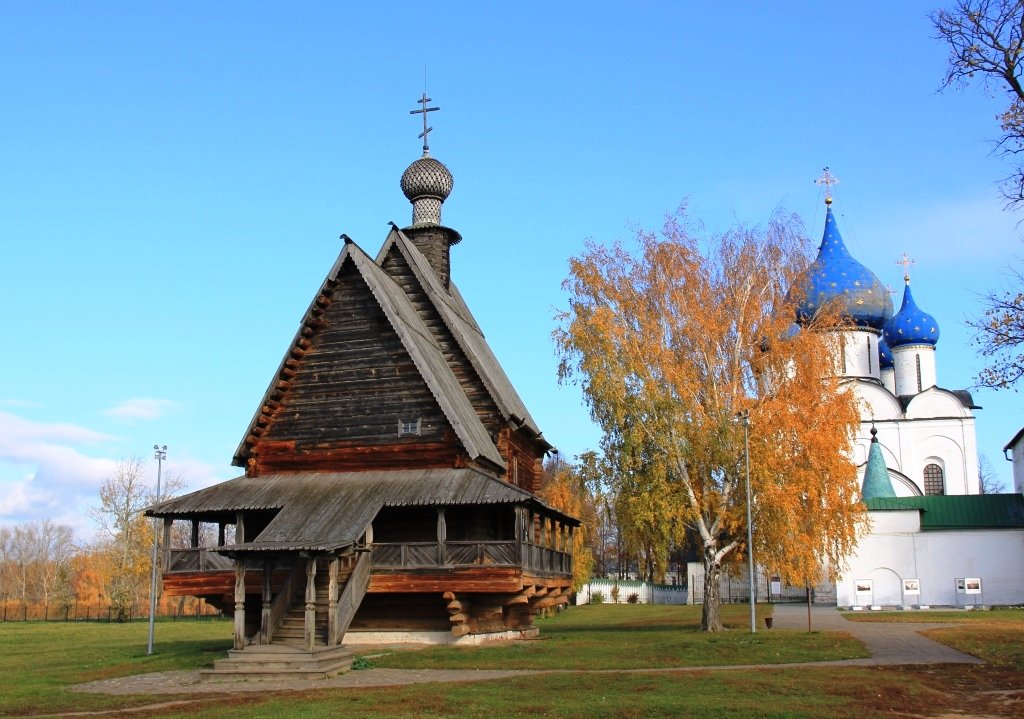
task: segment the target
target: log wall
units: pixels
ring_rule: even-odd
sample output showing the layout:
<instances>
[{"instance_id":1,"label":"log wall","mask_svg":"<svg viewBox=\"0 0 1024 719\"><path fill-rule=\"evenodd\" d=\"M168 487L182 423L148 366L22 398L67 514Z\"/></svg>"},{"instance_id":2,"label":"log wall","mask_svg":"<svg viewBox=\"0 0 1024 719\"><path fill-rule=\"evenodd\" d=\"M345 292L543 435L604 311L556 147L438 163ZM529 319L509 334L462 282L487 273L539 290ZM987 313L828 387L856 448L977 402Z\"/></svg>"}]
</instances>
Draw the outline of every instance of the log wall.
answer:
<instances>
[{"instance_id":1,"label":"log wall","mask_svg":"<svg viewBox=\"0 0 1024 719\"><path fill-rule=\"evenodd\" d=\"M453 466L459 453L452 430L423 378L352 262L347 261L325 294L330 296L317 319L319 326L310 334L308 346L286 361L278 385L283 391L266 405L256 431L250 439L250 451L256 458L256 474L275 471L402 466ZM418 434L399 435L399 422L419 422Z\"/></svg>"}]
</instances>

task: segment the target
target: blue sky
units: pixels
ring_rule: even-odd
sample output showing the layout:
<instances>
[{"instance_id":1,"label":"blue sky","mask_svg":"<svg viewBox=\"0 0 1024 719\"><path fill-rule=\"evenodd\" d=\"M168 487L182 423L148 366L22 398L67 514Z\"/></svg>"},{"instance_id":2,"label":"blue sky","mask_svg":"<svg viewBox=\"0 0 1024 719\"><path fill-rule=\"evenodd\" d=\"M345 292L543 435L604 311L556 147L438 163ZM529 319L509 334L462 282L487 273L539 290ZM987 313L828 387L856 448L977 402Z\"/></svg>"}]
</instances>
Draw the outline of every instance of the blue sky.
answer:
<instances>
[{"instance_id":1,"label":"blue sky","mask_svg":"<svg viewBox=\"0 0 1024 719\"><path fill-rule=\"evenodd\" d=\"M550 334L556 309L567 304L559 284L586 237L606 242L654 226L683 200L710 230L764 222L777 206L800 214L816 242L825 218L816 179L827 164L841 180L835 191L837 218L851 252L889 285L901 287L900 253L912 255L915 300L940 321L939 385L966 388L980 365L962 320L978 312L981 294L1006 285L1006 267L1021 254L1019 216L1002 212L995 182L1010 170L992 151L1001 101L978 90L938 93L946 53L929 26L930 2L790 3L390 3L132 2L0 3L0 168L0 243L5 271L0 287L4 342L0 365L0 522L51 516L89 534L84 512L115 460L135 453L149 459L153 443L169 444L167 467L194 488L237 475L229 461L310 300L341 248L340 232L375 253L391 221L407 225L411 213L397 180L420 152L418 118L408 115L424 87L442 111L431 114L431 152L451 168L456 186L444 209L444 221L465 237L453 251L453 274L495 351L550 441L569 457L596 446L598 437L575 388L558 388ZM979 445L1004 480L1011 475L1000 449L1022 424L1020 395L977 391Z\"/></svg>"}]
</instances>

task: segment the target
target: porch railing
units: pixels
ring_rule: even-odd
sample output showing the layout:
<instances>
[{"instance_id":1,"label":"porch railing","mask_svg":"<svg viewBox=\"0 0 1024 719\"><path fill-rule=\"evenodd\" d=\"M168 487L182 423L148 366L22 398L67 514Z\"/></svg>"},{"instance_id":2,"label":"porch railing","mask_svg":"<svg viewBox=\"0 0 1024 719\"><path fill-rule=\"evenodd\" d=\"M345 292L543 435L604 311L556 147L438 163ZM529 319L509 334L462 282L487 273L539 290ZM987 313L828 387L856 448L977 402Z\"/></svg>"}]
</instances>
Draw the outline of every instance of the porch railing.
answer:
<instances>
[{"instance_id":1,"label":"porch railing","mask_svg":"<svg viewBox=\"0 0 1024 719\"><path fill-rule=\"evenodd\" d=\"M434 542L378 543L373 544L372 567L377 568L469 567L474 566L506 566L553 573L572 573L572 558L570 554L558 550L529 543L521 543L514 541L450 541L443 544Z\"/></svg>"},{"instance_id":2,"label":"porch railing","mask_svg":"<svg viewBox=\"0 0 1024 719\"><path fill-rule=\"evenodd\" d=\"M234 565L231 559L216 553L216 548L201 548L183 548L170 550L165 571L166 573L180 572L211 571L232 570Z\"/></svg>"},{"instance_id":3,"label":"porch railing","mask_svg":"<svg viewBox=\"0 0 1024 719\"><path fill-rule=\"evenodd\" d=\"M568 574L572 572L572 554L545 546L508 540L504 541L449 541L442 544L434 542L376 543L372 545L371 563L374 569L490 566L513 567L548 573ZM216 548L190 548L170 550L166 573L184 572L231 571L234 565L231 559L216 553ZM262 564L254 561L251 566L258 569Z\"/></svg>"}]
</instances>

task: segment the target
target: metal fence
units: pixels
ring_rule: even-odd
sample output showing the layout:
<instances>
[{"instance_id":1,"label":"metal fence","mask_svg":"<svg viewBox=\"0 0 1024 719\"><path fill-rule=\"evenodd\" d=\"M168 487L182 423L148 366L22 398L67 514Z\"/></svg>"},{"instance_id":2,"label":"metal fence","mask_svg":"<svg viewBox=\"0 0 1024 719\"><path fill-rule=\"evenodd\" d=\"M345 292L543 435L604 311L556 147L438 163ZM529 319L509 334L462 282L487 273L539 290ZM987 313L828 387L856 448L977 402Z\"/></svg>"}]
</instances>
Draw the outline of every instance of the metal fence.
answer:
<instances>
[{"instance_id":1,"label":"metal fence","mask_svg":"<svg viewBox=\"0 0 1024 719\"><path fill-rule=\"evenodd\" d=\"M0 616L0 623L37 621L48 622L124 622L148 619L148 612L144 609L140 611L129 610L125 611L108 604L97 604L75 603L68 605L49 605L9 602L4 604ZM156 618L162 621L196 621L223 618L223 613L214 607L204 604L197 604L196 606L184 609L176 607L158 611Z\"/></svg>"}]
</instances>

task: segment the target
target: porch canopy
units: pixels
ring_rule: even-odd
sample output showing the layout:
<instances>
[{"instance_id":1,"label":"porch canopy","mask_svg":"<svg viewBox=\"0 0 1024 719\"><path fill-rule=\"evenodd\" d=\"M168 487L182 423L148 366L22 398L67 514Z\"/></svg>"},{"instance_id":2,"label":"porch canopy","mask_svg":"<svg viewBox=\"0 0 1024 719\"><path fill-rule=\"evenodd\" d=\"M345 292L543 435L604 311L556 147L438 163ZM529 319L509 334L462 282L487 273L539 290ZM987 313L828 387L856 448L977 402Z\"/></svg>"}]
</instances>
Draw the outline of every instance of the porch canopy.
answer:
<instances>
[{"instance_id":1,"label":"porch canopy","mask_svg":"<svg viewBox=\"0 0 1024 719\"><path fill-rule=\"evenodd\" d=\"M571 527L579 526L580 521L547 505L533 494L475 468L428 469L327 473L291 473L237 478L150 506L144 512L146 516L216 523L235 523L238 513L266 512L275 514L258 536L248 541L224 546L216 551L227 556L279 555L300 552L334 553L356 544L383 507L485 505L520 505Z\"/></svg>"}]
</instances>

